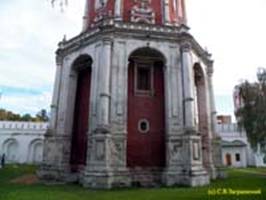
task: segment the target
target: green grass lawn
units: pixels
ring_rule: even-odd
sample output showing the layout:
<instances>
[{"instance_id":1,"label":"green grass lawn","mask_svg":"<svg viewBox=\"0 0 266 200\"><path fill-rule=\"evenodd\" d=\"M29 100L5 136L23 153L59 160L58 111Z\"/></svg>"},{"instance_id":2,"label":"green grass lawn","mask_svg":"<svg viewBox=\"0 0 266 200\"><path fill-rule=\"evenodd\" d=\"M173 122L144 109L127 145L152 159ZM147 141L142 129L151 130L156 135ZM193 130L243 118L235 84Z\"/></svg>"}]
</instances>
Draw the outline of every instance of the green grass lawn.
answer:
<instances>
[{"instance_id":1,"label":"green grass lawn","mask_svg":"<svg viewBox=\"0 0 266 200\"><path fill-rule=\"evenodd\" d=\"M262 199L266 200L266 169L261 168L257 169L255 168L239 169L228 169L228 178L223 180L217 180L212 182L210 186L193 188L180 188L176 187L170 188L159 188L145 189L141 188L106 190L91 190L85 189L78 185L74 185L70 184L66 185L53 185L33 184L29 185L16 183L11 182L15 179L26 174L34 174L36 169L34 166L15 166L9 165L4 169L0 169L0 200L86 200L131 200L135 199L140 200L179 200L202 199L225 199L223 200L232 199L244 199L249 200ZM261 189L263 195L208 195L208 191L218 190L219 189L225 189L250 190Z\"/></svg>"}]
</instances>

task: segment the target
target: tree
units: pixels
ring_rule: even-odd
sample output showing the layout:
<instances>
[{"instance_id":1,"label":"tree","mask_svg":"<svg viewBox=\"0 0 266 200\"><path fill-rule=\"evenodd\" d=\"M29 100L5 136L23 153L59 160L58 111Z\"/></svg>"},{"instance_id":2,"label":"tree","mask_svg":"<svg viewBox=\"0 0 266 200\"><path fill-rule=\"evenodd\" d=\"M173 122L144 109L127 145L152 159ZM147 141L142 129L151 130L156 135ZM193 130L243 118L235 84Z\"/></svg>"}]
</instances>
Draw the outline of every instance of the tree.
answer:
<instances>
[{"instance_id":1,"label":"tree","mask_svg":"<svg viewBox=\"0 0 266 200\"><path fill-rule=\"evenodd\" d=\"M243 101L243 105L236 111L236 116L240 127L245 129L249 140L253 149L256 149L257 144L265 145L266 139L266 69L259 69L257 75L258 81L253 83L246 81L240 84L239 89L241 97Z\"/></svg>"},{"instance_id":2,"label":"tree","mask_svg":"<svg viewBox=\"0 0 266 200\"><path fill-rule=\"evenodd\" d=\"M25 114L21 117L21 121L33 121L33 117L29 114L27 114L29 113Z\"/></svg>"},{"instance_id":3,"label":"tree","mask_svg":"<svg viewBox=\"0 0 266 200\"><path fill-rule=\"evenodd\" d=\"M42 121L47 122L49 119L47 111L44 109L40 110L36 115L36 120L38 121Z\"/></svg>"},{"instance_id":4,"label":"tree","mask_svg":"<svg viewBox=\"0 0 266 200\"><path fill-rule=\"evenodd\" d=\"M36 115L35 117L34 117L27 113L23 115L17 114L10 111L4 109L0 109L0 121L5 121L3 120L10 121L25 121L30 122L28 121L35 122L47 122L49 119L47 111L44 109L40 110Z\"/></svg>"},{"instance_id":5,"label":"tree","mask_svg":"<svg viewBox=\"0 0 266 200\"><path fill-rule=\"evenodd\" d=\"M20 117L21 118L19 114L16 114L10 111L4 109L0 109L0 120L4 120L15 121L20 121Z\"/></svg>"}]
</instances>

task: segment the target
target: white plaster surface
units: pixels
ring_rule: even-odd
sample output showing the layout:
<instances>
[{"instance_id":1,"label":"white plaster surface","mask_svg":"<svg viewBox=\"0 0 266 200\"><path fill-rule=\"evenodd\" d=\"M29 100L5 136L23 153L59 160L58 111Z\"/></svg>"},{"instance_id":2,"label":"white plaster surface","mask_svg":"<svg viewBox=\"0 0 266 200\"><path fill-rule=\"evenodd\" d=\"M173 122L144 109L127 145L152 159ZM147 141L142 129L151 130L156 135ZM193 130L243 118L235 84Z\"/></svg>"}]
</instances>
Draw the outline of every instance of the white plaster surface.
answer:
<instances>
[{"instance_id":1,"label":"white plaster surface","mask_svg":"<svg viewBox=\"0 0 266 200\"><path fill-rule=\"evenodd\" d=\"M0 121L0 157L4 154L6 155L6 163L40 163L42 160L44 135L47 129L48 125L47 123L22 122L21 122Z\"/></svg>"}]
</instances>

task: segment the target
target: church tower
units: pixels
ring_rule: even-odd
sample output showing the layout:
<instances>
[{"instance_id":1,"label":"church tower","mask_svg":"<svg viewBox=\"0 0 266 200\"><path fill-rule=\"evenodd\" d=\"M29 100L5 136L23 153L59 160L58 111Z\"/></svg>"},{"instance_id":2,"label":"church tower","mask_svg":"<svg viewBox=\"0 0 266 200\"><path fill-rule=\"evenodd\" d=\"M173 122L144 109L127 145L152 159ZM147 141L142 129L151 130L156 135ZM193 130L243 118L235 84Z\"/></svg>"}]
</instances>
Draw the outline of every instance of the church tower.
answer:
<instances>
[{"instance_id":1,"label":"church tower","mask_svg":"<svg viewBox=\"0 0 266 200\"><path fill-rule=\"evenodd\" d=\"M198 186L208 184L210 180L217 177L217 168L220 164L219 144L215 132L215 122L216 116L212 83L213 62L210 58L210 54L201 47L188 31L185 4L185 0L87 0L83 22L83 30L79 35L69 40L60 41L56 56L57 64L53 98L51 108L52 115L49 129L46 135L44 151L44 160L38 174L42 179L67 182L78 181L86 187L97 188L127 187L137 185L144 186L165 185L169 186L178 185Z\"/></svg>"}]
</instances>

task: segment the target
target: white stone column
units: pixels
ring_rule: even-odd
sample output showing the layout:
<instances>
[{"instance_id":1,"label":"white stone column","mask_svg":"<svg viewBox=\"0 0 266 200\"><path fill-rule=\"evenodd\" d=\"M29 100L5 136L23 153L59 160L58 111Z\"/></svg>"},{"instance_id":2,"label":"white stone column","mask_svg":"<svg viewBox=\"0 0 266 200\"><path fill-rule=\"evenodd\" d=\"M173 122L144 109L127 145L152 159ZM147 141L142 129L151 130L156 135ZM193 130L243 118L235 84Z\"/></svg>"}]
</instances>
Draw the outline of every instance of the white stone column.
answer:
<instances>
[{"instance_id":1,"label":"white stone column","mask_svg":"<svg viewBox=\"0 0 266 200\"><path fill-rule=\"evenodd\" d=\"M100 77L99 81L100 91L99 96L98 113L98 125L103 126L109 125L109 115L110 95L110 83L111 63L111 47L112 43L111 39L107 38L103 38L102 52L100 52L101 57L100 58Z\"/></svg>"},{"instance_id":2,"label":"white stone column","mask_svg":"<svg viewBox=\"0 0 266 200\"><path fill-rule=\"evenodd\" d=\"M89 20L89 9L90 9L89 5L88 0L86 0L84 13L83 20L83 24L82 31L86 31L87 27L88 28L90 18Z\"/></svg>"},{"instance_id":3,"label":"white stone column","mask_svg":"<svg viewBox=\"0 0 266 200\"><path fill-rule=\"evenodd\" d=\"M191 47L190 43L186 42L181 43L182 63L183 81L182 79L183 85L183 92L184 100L183 98L184 112L184 122L185 128L190 129L195 129L195 114L194 95L193 86L194 82L193 77L193 67L191 51Z\"/></svg>"},{"instance_id":4,"label":"white stone column","mask_svg":"<svg viewBox=\"0 0 266 200\"><path fill-rule=\"evenodd\" d=\"M122 18L122 4L123 0L115 0L115 10L114 11L116 20L121 20Z\"/></svg>"},{"instance_id":5,"label":"white stone column","mask_svg":"<svg viewBox=\"0 0 266 200\"><path fill-rule=\"evenodd\" d=\"M209 89L208 87L209 91L210 104L211 124L211 129L213 134L216 134L216 129L215 131L216 123L216 115L217 111L216 113L215 98L214 93L212 80L213 70L213 63L212 60L210 64L207 68L208 81Z\"/></svg>"},{"instance_id":6,"label":"white stone column","mask_svg":"<svg viewBox=\"0 0 266 200\"><path fill-rule=\"evenodd\" d=\"M169 4L169 0L162 1L164 2L164 22L166 25L169 24L170 20L170 15Z\"/></svg>"},{"instance_id":7,"label":"white stone column","mask_svg":"<svg viewBox=\"0 0 266 200\"><path fill-rule=\"evenodd\" d=\"M57 122L58 108L60 93L61 81L62 77L63 59L61 56L57 55L56 60L56 67L55 80L53 94L51 108L50 129L55 129Z\"/></svg>"},{"instance_id":8,"label":"white stone column","mask_svg":"<svg viewBox=\"0 0 266 200\"><path fill-rule=\"evenodd\" d=\"M216 123L217 125L216 119L216 115L215 98L214 93L212 80L213 70L213 61L210 61L207 67L207 74L209 90L210 113L211 129L211 133L212 135L210 136L212 152L211 151L212 156L210 168L210 170L212 170L211 176L213 176L210 178L214 179L217 177L224 177L226 176L222 168L222 151L221 140L219 136L216 131Z\"/></svg>"}]
</instances>

